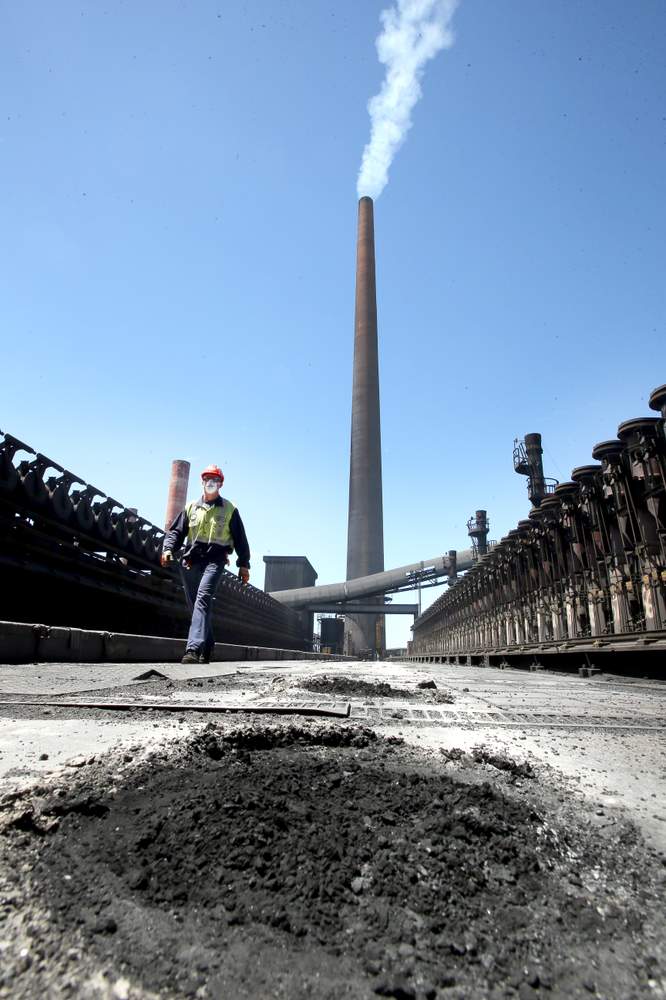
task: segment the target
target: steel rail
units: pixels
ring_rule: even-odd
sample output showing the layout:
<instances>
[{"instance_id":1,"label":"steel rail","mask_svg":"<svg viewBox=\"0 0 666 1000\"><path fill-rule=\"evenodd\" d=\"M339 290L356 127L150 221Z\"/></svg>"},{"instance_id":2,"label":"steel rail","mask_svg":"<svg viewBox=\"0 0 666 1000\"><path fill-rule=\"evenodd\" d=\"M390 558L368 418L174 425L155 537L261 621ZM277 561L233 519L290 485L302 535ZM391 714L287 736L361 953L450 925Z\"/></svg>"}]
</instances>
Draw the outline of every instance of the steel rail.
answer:
<instances>
[{"instance_id":1,"label":"steel rail","mask_svg":"<svg viewBox=\"0 0 666 1000\"><path fill-rule=\"evenodd\" d=\"M210 714L235 713L294 715L343 718L349 718L352 704L346 702L343 707L330 709L306 705L244 705L218 704L213 705L165 702L119 702L99 701L91 702L50 700L46 701L26 700L0 700L0 708L13 707L66 708L71 709L121 711L161 711L182 713L188 711Z\"/></svg>"}]
</instances>

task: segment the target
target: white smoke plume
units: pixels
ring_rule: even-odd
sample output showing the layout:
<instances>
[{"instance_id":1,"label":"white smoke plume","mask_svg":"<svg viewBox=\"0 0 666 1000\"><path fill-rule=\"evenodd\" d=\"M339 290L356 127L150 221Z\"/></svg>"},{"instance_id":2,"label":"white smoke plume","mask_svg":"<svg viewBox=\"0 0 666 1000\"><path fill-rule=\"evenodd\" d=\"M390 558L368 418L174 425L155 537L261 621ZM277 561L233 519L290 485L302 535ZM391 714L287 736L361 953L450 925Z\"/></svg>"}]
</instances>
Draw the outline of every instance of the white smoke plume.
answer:
<instances>
[{"instance_id":1,"label":"white smoke plume","mask_svg":"<svg viewBox=\"0 0 666 1000\"><path fill-rule=\"evenodd\" d=\"M454 38L450 24L459 0L396 0L395 5L381 12L380 17L383 29L376 41L379 60L386 66L386 74L380 92L369 100L368 109L371 120L371 132L370 139L364 150L357 185L359 198L365 195L377 198L387 183L389 168L411 125L411 112L421 96L421 81L426 63L437 55L439 51L452 45Z\"/></svg>"}]
</instances>

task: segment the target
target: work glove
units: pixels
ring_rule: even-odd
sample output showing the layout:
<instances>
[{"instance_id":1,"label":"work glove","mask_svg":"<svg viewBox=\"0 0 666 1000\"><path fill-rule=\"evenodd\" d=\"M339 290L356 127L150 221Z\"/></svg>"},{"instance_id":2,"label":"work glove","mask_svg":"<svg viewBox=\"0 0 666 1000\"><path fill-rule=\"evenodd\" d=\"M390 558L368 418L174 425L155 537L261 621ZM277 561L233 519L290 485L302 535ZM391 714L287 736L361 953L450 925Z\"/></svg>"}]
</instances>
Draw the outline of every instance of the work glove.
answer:
<instances>
[{"instance_id":1,"label":"work glove","mask_svg":"<svg viewBox=\"0 0 666 1000\"><path fill-rule=\"evenodd\" d=\"M249 569L245 567L240 567L238 572L238 576L241 581L243 585L249 584L250 573Z\"/></svg>"},{"instance_id":2,"label":"work glove","mask_svg":"<svg viewBox=\"0 0 666 1000\"><path fill-rule=\"evenodd\" d=\"M171 550L164 550L161 555L161 565L164 567L173 562L173 554Z\"/></svg>"}]
</instances>

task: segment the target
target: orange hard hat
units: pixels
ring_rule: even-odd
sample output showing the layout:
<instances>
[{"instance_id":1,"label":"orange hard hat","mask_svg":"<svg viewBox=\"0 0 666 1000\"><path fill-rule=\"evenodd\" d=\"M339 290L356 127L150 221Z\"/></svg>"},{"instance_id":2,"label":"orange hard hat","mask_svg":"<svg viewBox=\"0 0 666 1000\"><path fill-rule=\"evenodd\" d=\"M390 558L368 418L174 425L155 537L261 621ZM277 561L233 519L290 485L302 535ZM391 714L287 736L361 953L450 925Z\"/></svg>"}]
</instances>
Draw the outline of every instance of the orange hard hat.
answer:
<instances>
[{"instance_id":1,"label":"orange hard hat","mask_svg":"<svg viewBox=\"0 0 666 1000\"><path fill-rule=\"evenodd\" d=\"M217 477L221 479L222 483L224 482L224 475L221 469L217 465L211 464L205 468L201 474L201 478L213 477Z\"/></svg>"}]
</instances>

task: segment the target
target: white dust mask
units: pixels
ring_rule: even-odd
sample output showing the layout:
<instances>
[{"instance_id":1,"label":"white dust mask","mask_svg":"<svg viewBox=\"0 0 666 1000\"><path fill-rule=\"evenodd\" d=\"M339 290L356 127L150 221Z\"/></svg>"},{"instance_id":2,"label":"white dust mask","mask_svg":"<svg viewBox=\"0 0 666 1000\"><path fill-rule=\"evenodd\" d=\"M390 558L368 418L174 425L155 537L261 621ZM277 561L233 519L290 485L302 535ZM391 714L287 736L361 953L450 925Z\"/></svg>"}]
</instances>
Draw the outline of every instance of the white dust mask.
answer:
<instances>
[{"instance_id":1,"label":"white dust mask","mask_svg":"<svg viewBox=\"0 0 666 1000\"><path fill-rule=\"evenodd\" d=\"M219 481L212 480L208 480L204 482L204 493L212 495L219 491L220 485Z\"/></svg>"}]
</instances>

